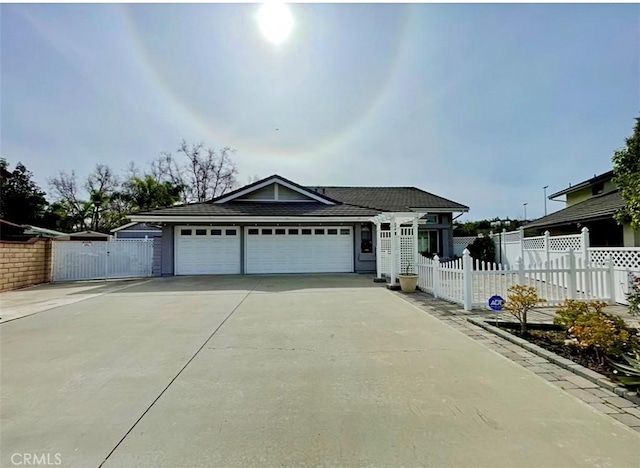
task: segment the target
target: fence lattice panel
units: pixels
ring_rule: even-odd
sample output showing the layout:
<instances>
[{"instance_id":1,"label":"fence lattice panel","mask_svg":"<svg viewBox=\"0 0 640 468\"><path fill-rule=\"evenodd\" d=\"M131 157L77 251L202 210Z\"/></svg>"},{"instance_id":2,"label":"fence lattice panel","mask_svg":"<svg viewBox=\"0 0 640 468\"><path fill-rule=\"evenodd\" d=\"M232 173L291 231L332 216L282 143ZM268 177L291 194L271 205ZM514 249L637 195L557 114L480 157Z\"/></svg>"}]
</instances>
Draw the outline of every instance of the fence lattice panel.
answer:
<instances>
[{"instance_id":1,"label":"fence lattice panel","mask_svg":"<svg viewBox=\"0 0 640 468\"><path fill-rule=\"evenodd\" d=\"M580 235L570 235L566 236L558 236L550 237L549 242L549 250L554 251L567 251L572 248L575 251L579 251L583 250L582 239Z\"/></svg>"},{"instance_id":2,"label":"fence lattice panel","mask_svg":"<svg viewBox=\"0 0 640 468\"><path fill-rule=\"evenodd\" d=\"M400 258L399 273L403 273L413 271L415 268L415 254L417 247L415 244L415 240L414 236L413 227L401 227L399 231L400 231L399 243L400 247Z\"/></svg>"},{"instance_id":3,"label":"fence lattice panel","mask_svg":"<svg viewBox=\"0 0 640 468\"><path fill-rule=\"evenodd\" d=\"M541 250L545 248L545 238L541 236L539 237L535 237L527 238L523 239L523 245L524 249Z\"/></svg>"},{"instance_id":4,"label":"fence lattice panel","mask_svg":"<svg viewBox=\"0 0 640 468\"><path fill-rule=\"evenodd\" d=\"M612 259L615 267L626 268L633 270L640 269L640 248L590 248L589 251L589 256L592 262L601 264L605 264L609 257Z\"/></svg>"},{"instance_id":5,"label":"fence lattice panel","mask_svg":"<svg viewBox=\"0 0 640 468\"><path fill-rule=\"evenodd\" d=\"M392 246L391 241L391 231L380 231L380 236L379 240L380 244L380 257L378 260L380 263L381 274L386 276L390 276L391 270L391 250Z\"/></svg>"}]
</instances>

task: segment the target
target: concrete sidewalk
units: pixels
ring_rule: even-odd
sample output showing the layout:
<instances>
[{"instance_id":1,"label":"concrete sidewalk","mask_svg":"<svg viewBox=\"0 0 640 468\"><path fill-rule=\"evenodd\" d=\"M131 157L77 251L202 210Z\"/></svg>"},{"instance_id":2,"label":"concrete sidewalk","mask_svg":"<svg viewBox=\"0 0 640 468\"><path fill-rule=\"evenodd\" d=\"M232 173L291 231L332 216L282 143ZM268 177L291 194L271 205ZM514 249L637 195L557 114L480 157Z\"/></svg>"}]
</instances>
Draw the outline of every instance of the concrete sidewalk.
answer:
<instances>
[{"instance_id":1,"label":"concrete sidewalk","mask_svg":"<svg viewBox=\"0 0 640 468\"><path fill-rule=\"evenodd\" d=\"M200 278L161 279L0 325L2 359L1 378L2 390L1 465L9 466L13 452L59 453L64 466L380 466L530 467L591 466L635 467L640 457L640 435L606 415L599 413L542 379L398 298L394 293L371 284L369 277L335 276Z\"/></svg>"}]
</instances>

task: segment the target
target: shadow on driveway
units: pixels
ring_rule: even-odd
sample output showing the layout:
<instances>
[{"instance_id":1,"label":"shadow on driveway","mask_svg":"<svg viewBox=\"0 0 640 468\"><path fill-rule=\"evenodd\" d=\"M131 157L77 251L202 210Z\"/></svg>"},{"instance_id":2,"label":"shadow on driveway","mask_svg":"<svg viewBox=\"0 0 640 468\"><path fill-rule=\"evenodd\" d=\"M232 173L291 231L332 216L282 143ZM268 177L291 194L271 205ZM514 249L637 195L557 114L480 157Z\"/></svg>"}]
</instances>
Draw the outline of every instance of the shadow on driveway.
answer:
<instances>
[{"instance_id":1,"label":"shadow on driveway","mask_svg":"<svg viewBox=\"0 0 640 468\"><path fill-rule=\"evenodd\" d=\"M231 275L209 276L187 276L155 278L151 281L118 292L123 294L140 293L147 293L192 292L197 293L234 291L272 292L286 292L291 291L345 288L375 288L384 287L384 284L373 282L374 275L354 274L284 274L282 275Z\"/></svg>"}]
</instances>

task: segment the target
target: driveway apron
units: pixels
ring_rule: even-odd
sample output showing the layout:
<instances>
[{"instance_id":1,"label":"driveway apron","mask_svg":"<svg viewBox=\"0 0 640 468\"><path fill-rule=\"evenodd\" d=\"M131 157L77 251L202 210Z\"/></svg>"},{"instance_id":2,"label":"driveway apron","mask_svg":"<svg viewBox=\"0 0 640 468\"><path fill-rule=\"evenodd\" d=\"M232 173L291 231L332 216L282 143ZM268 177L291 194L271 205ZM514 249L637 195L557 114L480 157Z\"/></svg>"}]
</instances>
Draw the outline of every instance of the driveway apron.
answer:
<instances>
[{"instance_id":1,"label":"driveway apron","mask_svg":"<svg viewBox=\"0 0 640 468\"><path fill-rule=\"evenodd\" d=\"M640 458L640 437L637 433L398 298L367 278L354 275L316 276L223 277L162 279L2 325L2 466L14 452L60 453L64 466L412 466L534 467L585 466L636 467Z\"/></svg>"}]
</instances>

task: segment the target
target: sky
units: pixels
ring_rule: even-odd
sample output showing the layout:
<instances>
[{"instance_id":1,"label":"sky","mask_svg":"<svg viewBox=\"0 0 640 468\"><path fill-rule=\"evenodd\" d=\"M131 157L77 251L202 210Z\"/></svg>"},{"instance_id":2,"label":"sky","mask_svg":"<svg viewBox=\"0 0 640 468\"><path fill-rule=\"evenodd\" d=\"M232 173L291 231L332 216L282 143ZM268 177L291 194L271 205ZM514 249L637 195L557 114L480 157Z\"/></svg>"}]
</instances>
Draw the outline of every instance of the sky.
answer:
<instances>
[{"instance_id":1,"label":"sky","mask_svg":"<svg viewBox=\"0 0 640 468\"><path fill-rule=\"evenodd\" d=\"M130 160L143 169L163 151L175 152L183 139L215 148L234 147L241 186L251 178L277 174L304 185L414 186L471 207L461 221L498 217L522 219L526 207L529 220L544 215L544 185L549 194L611 169L611 157L629 135L640 112L640 5L628 4L429 4L290 4L294 25L290 36L278 45L267 40L258 25L256 4L1 4L0 9L0 153L12 166L21 160L46 192L48 179L65 169L84 177L100 162L123 175ZM547 201L548 213L564 207L562 203Z\"/></svg>"}]
</instances>

